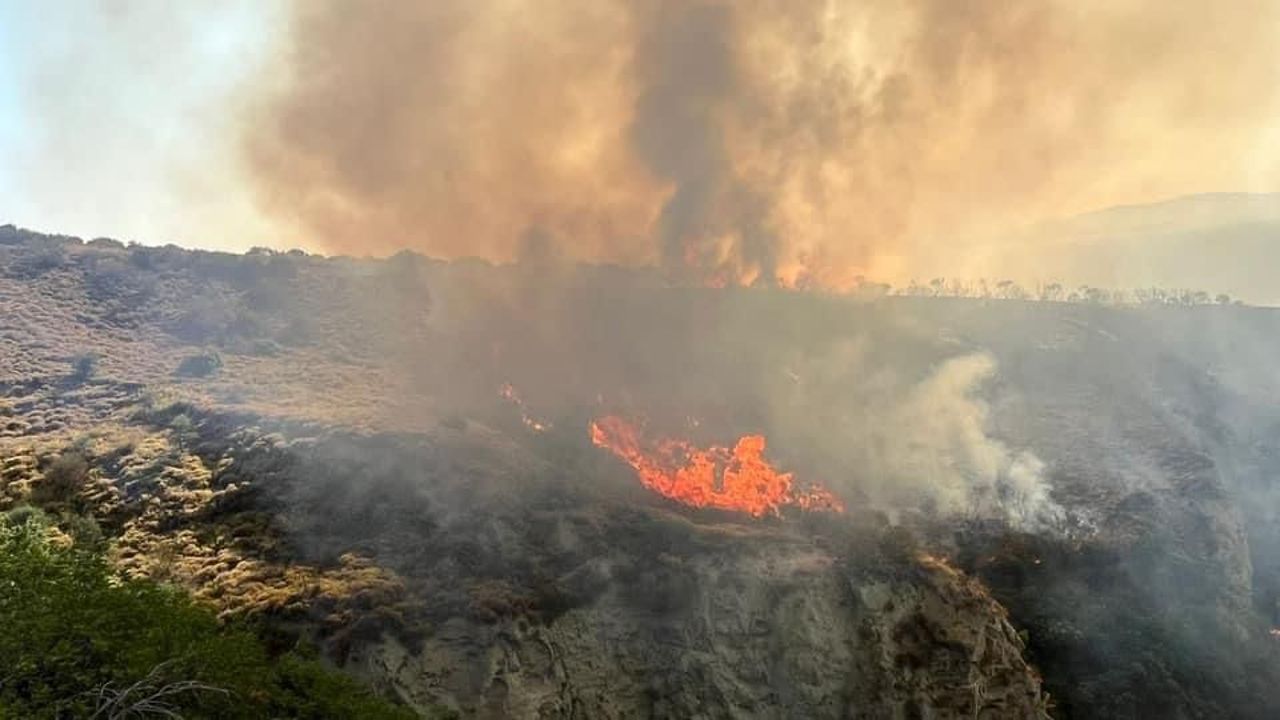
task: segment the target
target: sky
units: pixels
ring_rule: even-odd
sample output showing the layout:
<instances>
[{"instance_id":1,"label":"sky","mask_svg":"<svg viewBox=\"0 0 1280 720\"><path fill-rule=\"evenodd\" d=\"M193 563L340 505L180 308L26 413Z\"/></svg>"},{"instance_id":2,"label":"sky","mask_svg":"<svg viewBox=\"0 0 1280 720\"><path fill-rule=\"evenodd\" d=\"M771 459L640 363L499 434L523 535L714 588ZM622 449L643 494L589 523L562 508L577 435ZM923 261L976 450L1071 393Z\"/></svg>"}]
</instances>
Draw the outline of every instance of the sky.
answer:
<instances>
[{"instance_id":1,"label":"sky","mask_svg":"<svg viewBox=\"0 0 1280 720\"><path fill-rule=\"evenodd\" d=\"M281 26L280 5L242 0L165 2L161 0L108 2L0 0L0 219L41 231L91 237L105 236L151 244L173 243L240 251L273 241L274 233L242 189L235 168L238 89L252 73L259 72Z\"/></svg>"},{"instance_id":2,"label":"sky","mask_svg":"<svg viewBox=\"0 0 1280 720\"><path fill-rule=\"evenodd\" d=\"M840 289L862 278L894 282L948 275L1025 278L1031 281L1194 284L1197 259L1230 266L1214 236L1149 244L1129 232L1121 255L1107 233L1092 232L1083 245L1068 219L1083 213L1204 193L1280 193L1280 4L1270 0L1159 2L1152 0L860 0L434 0L430 2L319 0L0 0L0 220L47 232L237 251L259 246L381 256L407 248L438 256L511 260L541 243L573 259L651 265L710 284L765 282ZM1255 231L1238 266L1280 262L1280 253ZM1098 276L1095 268L1120 256L1131 269ZM1179 262L1159 258L1176 244Z\"/></svg>"}]
</instances>

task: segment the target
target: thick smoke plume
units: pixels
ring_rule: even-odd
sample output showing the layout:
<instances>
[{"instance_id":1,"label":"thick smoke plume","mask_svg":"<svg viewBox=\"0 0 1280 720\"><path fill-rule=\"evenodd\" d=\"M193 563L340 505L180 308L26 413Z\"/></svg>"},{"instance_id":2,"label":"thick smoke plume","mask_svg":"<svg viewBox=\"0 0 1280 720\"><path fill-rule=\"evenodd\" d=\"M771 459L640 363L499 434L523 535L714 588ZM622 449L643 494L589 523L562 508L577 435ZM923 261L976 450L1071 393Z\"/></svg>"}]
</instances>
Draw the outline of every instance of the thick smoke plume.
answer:
<instances>
[{"instance_id":1,"label":"thick smoke plume","mask_svg":"<svg viewBox=\"0 0 1280 720\"><path fill-rule=\"evenodd\" d=\"M1280 7L1266 0L1242 0L1225 5L1096 0L845 2L826 0L691 0L344 2L297 2L289 47L276 71L258 87L243 145L261 207L307 242L345 253L389 253L405 246L443 256L517 257L531 232L550 236L570 258L651 264L711 282L849 285L860 275L895 281L981 253L978 239L1036 219L1208 189L1273 189L1278 177L1265 161L1280 64L1274 51Z\"/></svg>"}]
</instances>

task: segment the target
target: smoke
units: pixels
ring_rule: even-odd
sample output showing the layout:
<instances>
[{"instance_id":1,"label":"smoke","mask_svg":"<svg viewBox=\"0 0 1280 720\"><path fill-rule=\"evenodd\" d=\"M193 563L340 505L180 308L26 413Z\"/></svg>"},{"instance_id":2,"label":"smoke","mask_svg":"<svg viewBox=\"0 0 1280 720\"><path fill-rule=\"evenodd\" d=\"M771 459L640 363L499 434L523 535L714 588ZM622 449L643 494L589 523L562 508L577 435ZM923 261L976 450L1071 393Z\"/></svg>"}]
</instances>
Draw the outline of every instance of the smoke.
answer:
<instances>
[{"instance_id":1,"label":"smoke","mask_svg":"<svg viewBox=\"0 0 1280 720\"><path fill-rule=\"evenodd\" d=\"M531 261L509 266L439 262L423 269L433 305L423 334L389 332L392 347L376 352L415 388L398 396L423 398L430 407L410 408L408 428L455 414L507 428L518 437L526 436L530 418L550 431L539 439L585 449L589 421L614 414L642 427L648 436L678 438L697 446L731 446L741 435L762 434L768 439L768 460L800 480L834 490L852 506L869 506L898 517L922 512L930 517L995 519L1029 532L1063 530L1066 514L1053 495L1047 467L1025 436L1017 441L999 424L990 404L1017 405L1020 389L1000 382L993 353L938 340L947 321L900 303L864 303L845 298L774 291L720 291L672 288L646 281L646 274L559 265L548 258L536 272Z\"/></svg>"},{"instance_id":2,"label":"smoke","mask_svg":"<svg viewBox=\"0 0 1280 720\"><path fill-rule=\"evenodd\" d=\"M1054 531L1062 528L1066 512L1052 497L1045 463L1030 449L1013 449L992 434L991 411L984 397L986 386L997 376L997 363L989 353L975 352L939 357L932 350L916 360L900 346L891 352L900 362L888 363L870 351L869 337L842 341L821 353L798 356L789 363L788 379L770 389L772 425L780 429L779 445L802 448L805 456L822 459L811 470L842 488L846 497L859 497L894 516L921 510L943 517L998 519L1028 531Z\"/></svg>"},{"instance_id":3,"label":"smoke","mask_svg":"<svg viewBox=\"0 0 1280 720\"><path fill-rule=\"evenodd\" d=\"M515 257L527 232L545 232L572 259L662 265L673 273L713 282L848 286L862 275L893 281L946 268L983 252L988 237L1037 219L1204 190L1277 188L1271 128L1279 69L1275 44L1280 7L1264 0L1209 4L1043 0L1014 4L986 0L842 3L829 0L690 0L350 2L296 2L288 46L274 72L255 86L243 143L246 168L262 209L305 243L344 253L389 253L404 246L443 256Z\"/></svg>"},{"instance_id":4,"label":"smoke","mask_svg":"<svg viewBox=\"0 0 1280 720\"><path fill-rule=\"evenodd\" d=\"M657 218L659 188L628 149L626 109L634 100L628 74L632 20L623 8L609 3L582 3L570 13L565 7L491 2L381 3L298 3L294 18L292 47L278 76L264 86L245 139L248 164L265 209L332 251L385 253L408 247L446 256L476 255L511 260L525 234L537 228L560 239L573 238L575 257L645 262L655 260L639 236Z\"/></svg>"},{"instance_id":5,"label":"smoke","mask_svg":"<svg viewBox=\"0 0 1280 720\"><path fill-rule=\"evenodd\" d=\"M980 353L952 358L941 364L933 373L907 393L905 401L891 407L886 422L873 427L873 443L879 449L877 463L885 468L876 478L878 494L898 500L918 501L921 496L945 513L1003 517L1016 526L1031 529L1056 526L1063 519L1063 510L1050 496L1044 462L1029 450L1015 452L989 434L989 408L977 393L981 385L996 374L996 362L990 355Z\"/></svg>"}]
</instances>

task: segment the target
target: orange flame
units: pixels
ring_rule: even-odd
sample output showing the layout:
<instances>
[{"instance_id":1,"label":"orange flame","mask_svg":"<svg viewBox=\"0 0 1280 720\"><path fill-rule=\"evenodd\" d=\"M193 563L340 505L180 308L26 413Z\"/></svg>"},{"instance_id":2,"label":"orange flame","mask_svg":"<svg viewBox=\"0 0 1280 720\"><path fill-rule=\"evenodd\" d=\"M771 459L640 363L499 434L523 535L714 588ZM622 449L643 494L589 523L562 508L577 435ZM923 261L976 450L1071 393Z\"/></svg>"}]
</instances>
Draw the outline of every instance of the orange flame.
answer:
<instances>
[{"instance_id":1,"label":"orange flame","mask_svg":"<svg viewBox=\"0 0 1280 720\"><path fill-rule=\"evenodd\" d=\"M783 506L793 506L808 510L844 511L843 504L827 490L817 487L801 490L795 487L792 474L780 472L763 458L766 440L762 435L743 435L732 449L716 446L703 450L681 440L664 439L646 448L636 427L617 416L609 416L591 422L590 431L593 444L608 450L631 466L645 486L664 496L695 507L705 507L745 512L757 517L778 513Z\"/></svg>"},{"instance_id":2,"label":"orange flame","mask_svg":"<svg viewBox=\"0 0 1280 720\"><path fill-rule=\"evenodd\" d=\"M542 432L551 429L551 424L540 420L531 415L519 394L511 383L504 383L499 390L502 397L516 407L520 412L522 423L528 428L536 432Z\"/></svg>"}]
</instances>

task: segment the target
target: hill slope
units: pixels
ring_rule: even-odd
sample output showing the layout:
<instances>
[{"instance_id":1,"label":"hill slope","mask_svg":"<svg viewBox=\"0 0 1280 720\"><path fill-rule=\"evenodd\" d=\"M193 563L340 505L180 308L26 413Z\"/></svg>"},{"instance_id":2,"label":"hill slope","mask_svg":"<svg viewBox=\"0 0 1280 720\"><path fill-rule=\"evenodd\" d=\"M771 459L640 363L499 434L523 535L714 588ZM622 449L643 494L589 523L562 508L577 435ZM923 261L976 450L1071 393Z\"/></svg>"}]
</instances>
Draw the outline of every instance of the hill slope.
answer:
<instances>
[{"instance_id":1,"label":"hill slope","mask_svg":"<svg viewBox=\"0 0 1280 720\"><path fill-rule=\"evenodd\" d=\"M262 253L241 256L88 243L6 229L0 233L0 495L5 507L27 502L95 517L114 539L113 558L122 572L179 583L228 616L256 617L282 636L318 638L335 662L422 711L441 704L475 716L1035 717L1048 710L1061 717L1270 717L1279 706L1277 644L1270 634L1280 593L1274 474L1280 463L1279 315L1248 307L1146 307L891 297L873 301L772 291L675 288L650 275L613 268L435 262L408 255L377 262ZM844 514L791 512L772 518L689 508L644 489L626 465L591 444L587 421L605 412L636 418L651 433L722 445L745 433L764 433L771 461L833 490L848 507ZM83 483L54 493L50 468L71 452L88 461Z\"/></svg>"}]
</instances>

